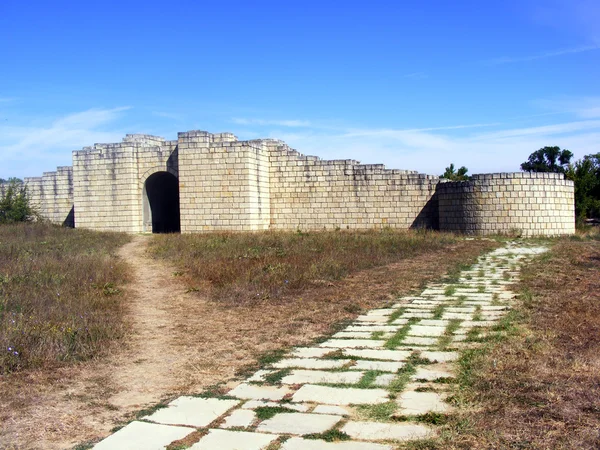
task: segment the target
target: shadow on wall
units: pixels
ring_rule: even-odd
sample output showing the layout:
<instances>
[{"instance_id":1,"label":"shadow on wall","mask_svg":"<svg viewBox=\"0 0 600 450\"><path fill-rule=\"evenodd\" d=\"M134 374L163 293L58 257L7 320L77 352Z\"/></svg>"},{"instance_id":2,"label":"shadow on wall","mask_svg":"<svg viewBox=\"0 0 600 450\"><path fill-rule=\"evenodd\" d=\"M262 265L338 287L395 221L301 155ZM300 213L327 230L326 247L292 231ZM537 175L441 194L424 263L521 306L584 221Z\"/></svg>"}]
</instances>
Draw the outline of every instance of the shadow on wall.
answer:
<instances>
[{"instance_id":1,"label":"shadow on wall","mask_svg":"<svg viewBox=\"0 0 600 450\"><path fill-rule=\"evenodd\" d=\"M62 226L71 228L75 228L75 227L75 226L74 205L70 210L67 216L64 221L63 220Z\"/></svg>"},{"instance_id":2,"label":"shadow on wall","mask_svg":"<svg viewBox=\"0 0 600 450\"><path fill-rule=\"evenodd\" d=\"M430 198L414 220L410 226L411 229L428 229L439 230L439 212L437 190L436 193Z\"/></svg>"}]
</instances>

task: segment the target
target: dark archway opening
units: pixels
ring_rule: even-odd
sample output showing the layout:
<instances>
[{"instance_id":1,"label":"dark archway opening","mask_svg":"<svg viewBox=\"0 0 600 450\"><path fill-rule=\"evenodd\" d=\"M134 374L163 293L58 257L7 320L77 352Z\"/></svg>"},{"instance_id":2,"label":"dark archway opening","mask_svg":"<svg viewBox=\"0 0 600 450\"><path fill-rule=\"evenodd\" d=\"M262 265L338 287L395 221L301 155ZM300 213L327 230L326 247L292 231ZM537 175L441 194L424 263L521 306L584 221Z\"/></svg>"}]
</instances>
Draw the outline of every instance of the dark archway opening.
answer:
<instances>
[{"instance_id":1,"label":"dark archway opening","mask_svg":"<svg viewBox=\"0 0 600 450\"><path fill-rule=\"evenodd\" d=\"M179 184L177 177L168 172L157 172L150 176L145 183L145 191L149 213L151 217L151 225L153 233L176 233L180 232Z\"/></svg>"}]
</instances>

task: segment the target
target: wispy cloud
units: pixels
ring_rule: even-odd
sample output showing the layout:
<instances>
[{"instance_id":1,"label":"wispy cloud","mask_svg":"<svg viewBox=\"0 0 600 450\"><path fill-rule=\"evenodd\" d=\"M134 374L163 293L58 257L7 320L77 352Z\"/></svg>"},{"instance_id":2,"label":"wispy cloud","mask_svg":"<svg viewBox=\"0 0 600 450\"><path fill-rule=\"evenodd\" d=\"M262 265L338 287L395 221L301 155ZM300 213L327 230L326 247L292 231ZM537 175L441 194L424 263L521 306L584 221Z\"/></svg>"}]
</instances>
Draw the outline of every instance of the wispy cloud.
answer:
<instances>
[{"instance_id":1,"label":"wispy cloud","mask_svg":"<svg viewBox=\"0 0 600 450\"><path fill-rule=\"evenodd\" d=\"M582 97L561 97L550 99L544 99L533 101L533 105L554 111L566 112L574 114L577 117L583 119L591 119L600 118L600 96L586 96Z\"/></svg>"},{"instance_id":2,"label":"wispy cloud","mask_svg":"<svg viewBox=\"0 0 600 450\"><path fill-rule=\"evenodd\" d=\"M474 128L489 127L501 125L501 123L489 123L485 124L471 124L447 126L430 127L424 128L402 129L354 129L347 131L344 135L345 137L372 136L393 136L403 134L408 134L418 132L420 132L466 129Z\"/></svg>"},{"instance_id":3,"label":"wispy cloud","mask_svg":"<svg viewBox=\"0 0 600 450\"><path fill-rule=\"evenodd\" d=\"M263 126L268 125L274 126L291 127L307 127L311 126L311 122L304 120L268 120L252 118L233 118L231 122L241 125L259 125Z\"/></svg>"},{"instance_id":4,"label":"wispy cloud","mask_svg":"<svg viewBox=\"0 0 600 450\"><path fill-rule=\"evenodd\" d=\"M474 130L470 135L451 133L457 127L433 127L417 129L349 129L344 134L310 129L286 134L274 134L269 137L282 139L302 153L316 155L326 159L355 159L367 163L382 163L391 168L416 170L430 174L439 174L451 163L468 166L471 173L518 171L520 163L526 160L532 152L546 145L555 145L572 150L577 158L587 154L597 152L597 143L600 138L600 121L591 121L587 120L524 128L505 129L499 131L482 133ZM474 124L485 126L489 124Z\"/></svg>"},{"instance_id":5,"label":"wispy cloud","mask_svg":"<svg viewBox=\"0 0 600 450\"><path fill-rule=\"evenodd\" d=\"M15 100L14 98L6 97L0 97L0 103L7 103L11 102Z\"/></svg>"},{"instance_id":6,"label":"wispy cloud","mask_svg":"<svg viewBox=\"0 0 600 450\"><path fill-rule=\"evenodd\" d=\"M588 45L576 47L554 50L538 54L519 57L501 57L485 61L487 64L494 65L506 64L531 61L562 56L564 55L581 53L598 50L600 49L600 45Z\"/></svg>"},{"instance_id":7,"label":"wispy cloud","mask_svg":"<svg viewBox=\"0 0 600 450\"><path fill-rule=\"evenodd\" d=\"M409 73L404 75L403 78L411 79L415 80L419 80L428 78L429 76L427 73L423 72L412 72L414 73Z\"/></svg>"},{"instance_id":8,"label":"wispy cloud","mask_svg":"<svg viewBox=\"0 0 600 450\"><path fill-rule=\"evenodd\" d=\"M103 109L97 108L66 115L62 117L47 120L47 125L0 125L0 160L3 161L1 175L24 176L33 176L52 169L55 164L66 165L71 165L71 151L78 149L96 142L115 142L120 140L125 133L121 130L115 129L114 122L124 114L131 107L119 107L110 109Z\"/></svg>"},{"instance_id":9,"label":"wispy cloud","mask_svg":"<svg viewBox=\"0 0 600 450\"><path fill-rule=\"evenodd\" d=\"M183 119L182 115L178 114L160 111L153 111L152 114L153 115L157 117L165 118L179 121L183 120Z\"/></svg>"}]
</instances>

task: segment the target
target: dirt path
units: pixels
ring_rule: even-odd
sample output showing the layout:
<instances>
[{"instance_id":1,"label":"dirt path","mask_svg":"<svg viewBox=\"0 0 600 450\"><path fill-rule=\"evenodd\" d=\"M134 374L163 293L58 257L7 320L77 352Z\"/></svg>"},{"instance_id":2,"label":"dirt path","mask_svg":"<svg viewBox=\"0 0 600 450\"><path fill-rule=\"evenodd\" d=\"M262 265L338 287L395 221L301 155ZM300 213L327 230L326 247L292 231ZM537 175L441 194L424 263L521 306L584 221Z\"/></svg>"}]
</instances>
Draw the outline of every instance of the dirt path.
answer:
<instances>
[{"instance_id":1,"label":"dirt path","mask_svg":"<svg viewBox=\"0 0 600 450\"><path fill-rule=\"evenodd\" d=\"M180 346L186 330L192 321L183 305L191 300L179 280L173 276L174 269L164 262L149 258L145 252L149 236L134 236L131 241L120 249L119 254L130 266L132 280L128 287L128 311L126 320L130 325L130 334L123 340L126 344L117 349L104 359L85 363L75 367L61 369L53 373L34 372L5 381L0 386L14 391L13 401L2 407L19 413L0 417L3 423L0 436L0 448L68 448L78 443L107 434L116 424L130 418L132 413L171 396L185 388L192 388L184 375L195 346Z\"/></svg>"},{"instance_id":2,"label":"dirt path","mask_svg":"<svg viewBox=\"0 0 600 450\"><path fill-rule=\"evenodd\" d=\"M147 241L151 236L135 236L132 241L121 248L119 254L131 267L133 280L131 284L131 302L129 306L129 313L132 333L128 340L129 349L116 361L118 366L128 366L128 370L112 373L112 381L117 392L108 400L112 405L119 408L138 407L152 401L177 386L177 372L185 357L175 346L173 340L177 335L177 318L172 315L173 306L181 302L185 290L172 275L175 269L169 267L163 262L149 258L145 253Z\"/></svg>"},{"instance_id":3,"label":"dirt path","mask_svg":"<svg viewBox=\"0 0 600 450\"><path fill-rule=\"evenodd\" d=\"M207 300L201 292L188 293L183 278L174 276L175 268L160 260L153 259L144 252L150 236L134 236L131 242L120 249L120 255L130 265L132 282L127 286L128 310L127 319L132 333L123 340L124 344L106 357L51 372L29 372L0 380L0 391L7 392L0 404L0 449L66 449L83 442L95 441L109 435L112 428L133 419L137 411L163 400L201 391L214 384L228 381L233 386L240 369L256 361L257 354L269 350L310 343L316 337L330 332L332 324L355 317L359 311L375 307L417 287L425 281L442 276L452 264L473 258L491 245L482 241L462 242L455 247L417 256L399 263L358 273L335 285L317 288L302 293L301 297L262 301L249 304L223 304Z\"/></svg>"}]
</instances>

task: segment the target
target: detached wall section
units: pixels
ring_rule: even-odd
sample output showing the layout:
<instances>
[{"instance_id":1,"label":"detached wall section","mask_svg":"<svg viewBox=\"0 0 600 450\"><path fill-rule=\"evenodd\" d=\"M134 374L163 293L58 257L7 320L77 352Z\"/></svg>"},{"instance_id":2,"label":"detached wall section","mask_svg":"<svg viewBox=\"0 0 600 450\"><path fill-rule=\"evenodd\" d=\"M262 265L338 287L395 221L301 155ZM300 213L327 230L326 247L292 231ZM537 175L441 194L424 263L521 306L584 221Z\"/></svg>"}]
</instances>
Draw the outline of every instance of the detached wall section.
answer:
<instances>
[{"instance_id":1,"label":"detached wall section","mask_svg":"<svg viewBox=\"0 0 600 450\"><path fill-rule=\"evenodd\" d=\"M27 192L31 205L44 217L55 223L70 227L74 227L73 192L73 169L69 166L59 167L55 172L45 172L42 177L37 177L25 178L24 182L27 188Z\"/></svg>"},{"instance_id":2,"label":"detached wall section","mask_svg":"<svg viewBox=\"0 0 600 450\"><path fill-rule=\"evenodd\" d=\"M564 175L556 173L502 173L494 174L474 175L472 181L464 182L441 182L438 187L440 230L463 232L471 234L484 234L520 232L525 236L544 235L550 236L575 233L574 186L572 181L564 179Z\"/></svg>"}]
</instances>

